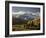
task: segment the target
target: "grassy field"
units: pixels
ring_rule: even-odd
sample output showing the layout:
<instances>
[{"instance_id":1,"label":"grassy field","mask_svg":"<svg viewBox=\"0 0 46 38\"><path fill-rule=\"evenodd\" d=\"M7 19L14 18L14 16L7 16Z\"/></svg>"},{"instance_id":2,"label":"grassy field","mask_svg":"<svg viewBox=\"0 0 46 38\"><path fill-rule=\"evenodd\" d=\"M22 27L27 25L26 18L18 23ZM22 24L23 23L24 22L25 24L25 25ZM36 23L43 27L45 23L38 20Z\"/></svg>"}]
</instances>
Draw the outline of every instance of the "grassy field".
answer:
<instances>
[{"instance_id":1,"label":"grassy field","mask_svg":"<svg viewBox=\"0 0 46 38\"><path fill-rule=\"evenodd\" d=\"M36 27L34 26L30 27L32 26L28 27L26 25L26 27L23 25L13 25L13 27L12 31L20 31L24 30L22 31L29 30L39 30L40 28L41 27Z\"/></svg>"},{"instance_id":2,"label":"grassy field","mask_svg":"<svg viewBox=\"0 0 46 38\"><path fill-rule=\"evenodd\" d=\"M33 19L35 20L30 20L26 21L26 24L25 22L22 24L23 23L12 25L12 31L21 31L32 30L40 30L40 19Z\"/></svg>"}]
</instances>

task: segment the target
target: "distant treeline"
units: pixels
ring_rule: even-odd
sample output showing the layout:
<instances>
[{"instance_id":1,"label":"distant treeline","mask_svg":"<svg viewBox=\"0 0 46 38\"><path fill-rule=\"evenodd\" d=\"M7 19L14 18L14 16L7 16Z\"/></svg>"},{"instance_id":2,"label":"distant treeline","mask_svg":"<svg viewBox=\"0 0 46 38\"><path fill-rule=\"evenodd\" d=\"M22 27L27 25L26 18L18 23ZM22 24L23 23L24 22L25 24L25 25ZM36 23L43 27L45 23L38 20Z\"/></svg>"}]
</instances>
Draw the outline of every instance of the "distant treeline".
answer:
<instances>
[{"instance_id":1,"label":"distant treeline","mask_svg":"<svg viewBox=\"0 0 46 38\"><path fill-rule=\"evenodd\" d=\"M12 17L12 25L19 24L26 24L28 20L23 20L19 18Z\"/></svg>"}]
</instances>

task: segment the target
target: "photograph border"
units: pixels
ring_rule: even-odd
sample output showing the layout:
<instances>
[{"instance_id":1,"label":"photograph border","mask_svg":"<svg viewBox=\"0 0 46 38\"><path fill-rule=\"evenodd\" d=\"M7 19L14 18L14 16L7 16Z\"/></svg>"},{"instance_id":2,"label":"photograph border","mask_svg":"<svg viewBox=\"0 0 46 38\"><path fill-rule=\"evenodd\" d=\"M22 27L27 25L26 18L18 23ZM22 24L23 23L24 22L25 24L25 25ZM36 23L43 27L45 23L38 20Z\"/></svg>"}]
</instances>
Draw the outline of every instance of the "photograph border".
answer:
<instances>
[{"instance_id":1,"label":"photograph border","mask_svg":"<svg viewBox=\"0 0 46 38\"><path fill-rule=\"evenodd\" d=\"M5 1L5 37L13 37L24 36L31 36L40 35L44 35L45 33L45 4L43 3L31 2L25 2L13 1ZM27 4L38 5L43 5L43 33L39 33L29 34L23 34L11 35L9 33L9 3L13 3L22 4Z\"/></svg>"}]
</instances>

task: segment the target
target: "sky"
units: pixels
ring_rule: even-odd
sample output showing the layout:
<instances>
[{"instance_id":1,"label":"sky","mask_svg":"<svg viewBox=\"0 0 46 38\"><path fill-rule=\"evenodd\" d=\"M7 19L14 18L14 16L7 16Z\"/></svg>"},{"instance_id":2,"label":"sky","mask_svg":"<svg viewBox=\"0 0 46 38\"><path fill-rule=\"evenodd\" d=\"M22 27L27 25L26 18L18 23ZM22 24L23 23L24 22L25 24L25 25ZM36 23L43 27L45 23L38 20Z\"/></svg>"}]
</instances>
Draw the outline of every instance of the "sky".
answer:
<instances>
[{"instance_id":1,"label":"sky","mask_svg":"<svg viewBox=\"0 0 46 38\"><path fill-rule=\"evenodd\" d=\"M29 14L35 15L39 16L40 14L40 8L30 7L19 7L13 6L12 8L12 12L13 16L16 15L16 17L19 17L20 15Z\"/></svg>"},{"instance_id":2,"label":"sky","mask_svg":"<svg viewBox=\"0 0 46 38\"><path fill-rule=\"evenodd\" d=\"M17 12L22 11L27 12L25 11L34 12L40 12L40 8L36 8L28 7L12 7L12 12Z\"/></svg>"}]
</instances>

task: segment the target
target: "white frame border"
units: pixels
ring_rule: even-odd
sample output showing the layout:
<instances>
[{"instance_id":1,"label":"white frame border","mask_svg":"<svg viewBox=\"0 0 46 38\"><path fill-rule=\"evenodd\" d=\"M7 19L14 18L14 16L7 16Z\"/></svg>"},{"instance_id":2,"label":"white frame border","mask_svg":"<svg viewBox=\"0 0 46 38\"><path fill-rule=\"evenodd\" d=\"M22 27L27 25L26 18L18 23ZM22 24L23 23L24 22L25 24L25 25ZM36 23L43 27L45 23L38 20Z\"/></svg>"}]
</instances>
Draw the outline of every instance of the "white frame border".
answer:
<instances>
[{"instance_id":1,"label":"white frame border","mask_svg":"<svg viewBox=\"0 0 46 38\"><path fill-rule=\"evenodd\" d=\"M31 5L25 4L14 4L10 3L9 6L9 31L10 35L12 35L16 34L14 35L19 34L28 34L39 33L43 33L43 20L42 22L43 18L43 6L41 5L33 5L29 4ZM40 18L41 25L40 26L40 30L36 30L26 31L12 31L12 6L23 7L35 7L40 8L41 12L40 10L40 16L41 20Z\"/></svg>"}]
</instances>

